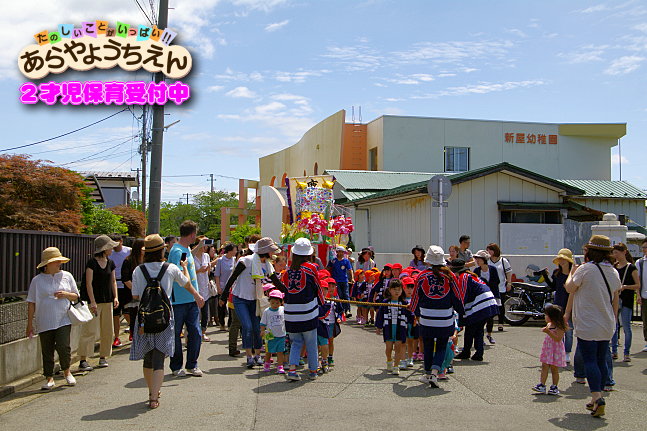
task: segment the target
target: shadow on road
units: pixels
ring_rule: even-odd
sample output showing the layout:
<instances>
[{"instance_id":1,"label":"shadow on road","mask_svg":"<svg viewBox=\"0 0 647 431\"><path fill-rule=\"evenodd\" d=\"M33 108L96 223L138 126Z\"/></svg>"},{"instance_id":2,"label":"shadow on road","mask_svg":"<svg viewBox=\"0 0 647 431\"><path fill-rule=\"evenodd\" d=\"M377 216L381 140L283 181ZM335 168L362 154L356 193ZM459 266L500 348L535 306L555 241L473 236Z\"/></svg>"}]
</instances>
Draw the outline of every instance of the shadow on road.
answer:
<instances>
[{"instance_id":1,"label":"shadow on road","mask_svg":"<svg viewBox=\"0 0 647 431\"><path fill-rule=\"evenodd\" d=\"M558 427L564 429L578 431L576 430L588 431L597 429L608 426L607 422L603 419L591 418L589 413L567 413L564 417L549 419L549 422Z\"/></svg>"},{"instance_id":2,"label":"shadow on road","mask_svg":"<svg viewBox=\"0 0 647 431\"><path fill-rule=\"evenodd\" d=\"M119 420L128 420L133 419L148 411L147 404L143 402L139 402L133 404L117 407L81 417L82 422L83 421Z\"/></svg>"},{"instance_id":3,"label":"shadow on road","mask_svg":"<svg viewBox=\"0 0 647 431\"><path fill-rule=\"evenodd\" d=\"M398 382L393 385L393 393L398 396L403 397L409 398L413 397L420 398L426 398L434 396L441 396L450 392L442 388L432 388L427 384L420 383L419 385L413 386L407 386Z\"/></svg>"},{"instance_id":4,"label":"shadow on road","mask_svg":"<svg viewBox=\"0 0 647 431\"><path fill-rule=\"evenodd\" d=\"M236 358L233 358L226 353L222 353L224 354L218 354L210 356L207 360L210 361L230 361L234 359L240 359L240 357Z\"/></svg>"},{"instance_id":5,"label":"shadow on road","mask_svg":"<svg viewBox=\"0 0 647 431\"><path fill-rule=\"evenodd\" d=\"M288 392L292 390L297 389L311 382L306 378L302 380L297 382L291 381L292 382L285 381L275 382L264 385L258 387L253 389L256 394L273 393L281 393Z\"/></svg>"}]
</instances>

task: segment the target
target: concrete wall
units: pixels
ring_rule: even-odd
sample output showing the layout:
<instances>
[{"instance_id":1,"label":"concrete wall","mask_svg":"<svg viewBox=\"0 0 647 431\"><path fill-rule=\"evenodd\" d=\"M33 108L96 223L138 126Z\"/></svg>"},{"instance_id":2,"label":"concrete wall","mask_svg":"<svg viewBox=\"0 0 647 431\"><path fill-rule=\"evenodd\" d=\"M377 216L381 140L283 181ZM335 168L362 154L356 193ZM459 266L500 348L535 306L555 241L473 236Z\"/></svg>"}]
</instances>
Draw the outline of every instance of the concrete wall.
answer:
<instances>
[{"instance_id":1,"label":"concrete wall","mask_svg":"<svg viewBox=\"0 0 647 431\"><path fill-rule=\"evenodd\" d=\"M377 148L378 163L377 170L385 170L384 157L385 157L384 148L384 117L380 117L367 124L367 170L371 169L370 162L371 164L370 153L371 149Z\"/></svg>"},{"instance_id":2,"label":"concrete wall","mask_svg":"<svg viewBox=\"0 0 647 431\"><path fill-rule=\"evenodd\" d=\"M277 242L279 241L282 228L282 223L283 209L287 204L281 194L276 188L268 186L263 186L261 190L261 233L263 237L271 237Z\"/></svg>"},{"instance_id":3,"label":"concrete wall","mask_svg":"<svg viewBox=\"0 0 647 431\"><path fill-rule=\"evenodd\" d=\"M40 344L38 336L31 338L24 338L8 343L0 345L0 385L8 384L14 381L37 372L42 371L42 361ZM72 326L71 339L72 357L74 358L78 345L80 333L80 326Z\"/></svg>"},{"instance_id":4,"label":"concrete wall","mask_svg":"<svg viewBox=\"0 0 647 431\"><path fill-rule=\"evenodd\" d=\"M514 133L554 135L559 134L559 124L549 124L470 120L391 116L381 117L383 128L383 152L381 170L395 171L444 172L444 147L470 147L470 170L499 163L505 161L518 166L553 178L574 179L592 179L611 180L610 149L618 143L614 138L568 136L558 135L558 145L521 143L505 143L505 133ZM369 122L369 150L372 146L372 132L377 131L378 123L373 128ZM581 163L573 164L573 159Z\"/></svg>"},{"instance_id":5,"label":"concrete wall","mask_svg":"<svg viewBox=\"0 0 647 431\"><path fill-rule=\"evenodd\" d=\"M284 173L289 177L304 176L304 169L307 175L313 175L315 162L317 164L319 174L323 173L327 169L340 169L341 163L341 151L345 118L345 111L341 110L314 126L306 132L299 142L290 147L259 159L260 185L270 185L272 177L276 177L275 187L278 183ZM285 186L281 183L280 187Z\"/></svg>"},{"instance_id":6,"label":"concrete wall","mask_svg":"<svg viewBox=\"0 0 647 431\"><path fill-rule=\"evenodd\" d=\"M562 202L558 191L503 172L499 172L453 186L446 211L445 224L445 244L440 245L445 249L458 242L458 238L464 234L470 235L474 249L484 248L490 242L500 243L498 201L554 203ZM431 221L430 216L431 199L428 195L417 194L383 201L378 203L374 202L359 205L356 211L354 242L358 249L370 244L360 242L360 238L368 241L369 228L371 233L371 244L379 252L399 252L410 249L414 244L438 244L438 208L431 209ZM364 213L364 208L369 210L370 226Z\"/></svg>"}]
</instances>

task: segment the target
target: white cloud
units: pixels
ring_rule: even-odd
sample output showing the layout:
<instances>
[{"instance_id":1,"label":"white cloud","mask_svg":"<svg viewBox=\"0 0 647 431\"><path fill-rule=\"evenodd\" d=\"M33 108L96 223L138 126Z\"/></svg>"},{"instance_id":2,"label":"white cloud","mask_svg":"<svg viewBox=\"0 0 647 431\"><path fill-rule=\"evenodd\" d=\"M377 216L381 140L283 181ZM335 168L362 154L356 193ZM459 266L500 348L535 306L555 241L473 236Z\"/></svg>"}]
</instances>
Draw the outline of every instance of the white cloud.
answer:
<instances>
[{"instance_id":1,"label":"white cloud","mask_svg":"<svg viewBox=\"0 0 647 431\"><path fill-rule=\"evenodd\" d=\"M500 83L494 83L484 82L476 84L461 86L449 87L445 89L434 93L412 96L411 99L433 99L445 96L458 96L476 94L485 94L495 92L508 91L523 88L545 85L546 82L539 80L526 80L524 81L511 81Z\"/></svg>"},{"instance_id":2,"label":"white cloud","mask_svg":"<svg viewBox=\"0 0 647 431\"><path fill-rule=\"evenodd\" d=\"M276 7L287 3L287 0L230 0L233 5L237 6L241 6L249 10L259 10L264 12L268 12Z\"/></svg>"},{"instance_id":3,"label":"white cloud","mask_svg":"<svg viewBox=\"0 0 647 431\"><path fill-rule=\"evenodd\" d=\"M611 159L612 165L619 165L621 160L623 165L628 164L629 164L629 160L625 157L623 155L620 159L620 156L617 154L612 154Z\"/></svg>"},{"instance_id":4,"label":"white cloud","mask_svg":"<svg viewBox=\"0 0 647 431\"><path fill-rule=\"evenodd\" d=\"M642 23L633 27L633 29L643 32L647 33L647 23Z\"/></svg>"},{"instance_id":5,"label":"white cloud","mask_svg":"<svg viewBox=\"0 0 647 431\"><path fill-rule=\"evenodd\" d=\"M396 62L404 64L418 64L430 62L441 63L456 63L467 59L488 58L500 58L506 55L509 49L515 45L509 41L451 41L449 42L422 42L414 44L411 49L391 53L390 57L393 57Z\"/></svg>"},{"instance_id":6,"label":"white cloud","mask_svg":"<svg viewBox=\"0 0 647 431\"><path fill-rule=\"evenodd\" d=\"M612 75L621 75L630 73L638 69L645 58L638 56L623 56L612 61L608 68L604 72L605 74Z\"/></svg>"},{"instance_id":7,"label":"white cloud","mask_svg":"<svg viewBox=\"0 0 647 431\"><path fill-rule=\"evenodd\" d=\"M323 69L318 71L310 70L302 70L294 72L290 72L280 71L274 73L274 79L280 82L286 82L301 83L305 82L307 78L314 77L318 77L330 72L330 70Z\"/></svg>"},{"instance_id":8,"label":"white cloud","mask_svg":"<svg viewBox=\"0 0 647 431\"><path fill-rule=\"evenodd\" d=\"M523 38L527 38L528 37L526 33L519 29L514 28L512 29L508 29L505 31L509 33Z\"/></svg>"},{"instance_id":9,"label":"white cloud","mask_svg":"<svg viewBox=\"0 0 647 431\"><path fill-rule=\"evenodd\" d=\"M215 78L220 80L227 81L253 82L259 82L263 81L264 77L259 71L255 71L248 73L241 72L237 72L228 67L227 67L224 73L215 75Z\"/></svg>"},{"instance_id":10,"label":"white cloud","mask_svg":"<svg viewBox=\"0 0 647 431\"><path fill-rule=\"evenodd\" d=\"M252 98L256 97L256 94L248 88L243 86L239 87L237 87L230 91L226 93L226 97L227 96L235 98Z\"/></svg>"},{"instance_id":11,"label":"white cloud","mask_svg":"<svg viewBox=\"0 0 647 431\"><path fill-rule=\"evenodd\" d=\"M587 8L580 11L580 12L585 13L593 13L597 12L608 11L609 7L604 4L599 4L597 5L591 6Z\"/></svg>"},{"instance_id":12,"label":"white cloud","mask_svg":"<svg viewBox=\"0 0 647 431\"><path fill-rule=\"evenodd\" d=\"M359 46L345 46L341 47L337 46L331 46L327 48L327 53L322 55L322 57L335 60L344 67L348 71L375 70L382 64L383 57L374 50L364 45Z\"/></svg>"},{"instance_id":13,"label":"white cloud","mask_svg":"<svg viewBox=\"0 0 647 431\"><path fill-rule=\"evenodd\" d=\"M257 106L254 109L256 113L263 115L275 113L275 112L280 111L287 107L284 104L276 101L263 105Z\"/></svg>"},{"instance_id":14,"label":"white cloud","mask_svg":"<svg viewBox=\"0 0 647 431\"><path fill-rule=\"evenodd\" d=\"M224 86L215 85L207 87L206 91L209 92L216 92L220 91L224 89Z\"/></svg>"},{"instance_id":15,"label":"white cloud","mask_svg":"<svg viewBox=\"0 0 647 431\"><path fill-rule=\"evenodd\" d=\"M572 53L559 53L558 56L566 59L568 63L577 64L603 60L602 56L609 47L608 45L587 45L580 48L576 51Z\"/></svg>"},{"instance_id":16,"label":"white cloud","mask_svg":"<svg viewBox=\"0 0 647 431\"><path fill-rule=\"evenodd\" d=\"M278 30L285 26L289 23L290 20L286 20L279 22L270 24L265 27L265 31L269 32L273 32Z\"/></svg>"}]
</instances>

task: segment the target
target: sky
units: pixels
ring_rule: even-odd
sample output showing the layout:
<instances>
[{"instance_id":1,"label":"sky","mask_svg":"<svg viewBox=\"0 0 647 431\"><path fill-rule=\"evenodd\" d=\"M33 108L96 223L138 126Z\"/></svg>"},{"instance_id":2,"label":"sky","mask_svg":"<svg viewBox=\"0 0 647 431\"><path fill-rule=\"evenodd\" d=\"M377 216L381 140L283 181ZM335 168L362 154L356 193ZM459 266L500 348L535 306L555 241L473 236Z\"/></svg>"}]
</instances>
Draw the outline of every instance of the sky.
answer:
<instances>
[{"instance_id":1,"label":"sky","mask_svg":"<svg viewBox=\"0 0 647 431\"><path fill-rule=\"evenodd\" d=\"M174 203L184 194L210 190L208 173L215 175L217 189L238 192L238 178L258 179L258 158L295 144L310 127L343 108L349 121L354 106L355 121L368 122L384 114L557 123L627 123L627 135L621 139L622 179L647 190L645 143L647 139L647 86L647 2L635 0L605 2L536 0L484 1L386 0L331 1L283 0L170 0L169 27L179 32L174 43L187 47L192 53L194 68L185 81L191 85L192 99L184 105L167 107L165 125L181 120L165 132L162 198ZM0 150L43 140L80 128L121 110L116 107L23 106L18 99L20 86L27 79L18 72L17 59L20 49L34 42L32 34L64 24L101 19L138 25L149 22L134 0L58 0L54 2L25 0L4 3L0 20L0 39L6 47L0 51L0 110L3 120ZM134 109L70 135L20 150L36 159L42 159L80 171L129 171L139 166L138 147L141 109ZM151 80L146 72L127 73L118 69L48 76L46 80ZM612 150L612 179L620 179L618 148ZM151 16L150 0L138 0L143 10Z\"/></svg>"}]
</instances>

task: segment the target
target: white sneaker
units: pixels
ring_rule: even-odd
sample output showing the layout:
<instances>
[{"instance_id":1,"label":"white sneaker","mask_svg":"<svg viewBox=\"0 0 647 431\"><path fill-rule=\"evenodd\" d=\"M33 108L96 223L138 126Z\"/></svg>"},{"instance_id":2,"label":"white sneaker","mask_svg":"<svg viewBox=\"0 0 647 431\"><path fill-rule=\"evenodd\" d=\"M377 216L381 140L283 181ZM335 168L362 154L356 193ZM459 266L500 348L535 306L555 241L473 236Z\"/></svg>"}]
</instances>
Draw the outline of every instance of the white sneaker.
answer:
<instances>
[{"instance_id":1,"label":"white sneaker","mask_svg":"<svg viewBox=\"0 0 647 431\"><path fill-rule=\"evenodd\" d=\"M52 380L48 380L46 383L41 386L41 390L50 390L54 388L55 387L55 383L53 379Z\"/></svg>"},{"instance_id":2,"label":"white sneaker","mask_svg":"<svg viewBox=\"0 0 647 431\"><path fill-rule=\"evenodd\" d=\"M186 377L187 375L185 370L184 369L180 369L172 372L172 374L176 377Z\"/></svg>"},{"instance_id":3,"label":"white sneaker","mask_svg":"<svg viewBox=\"0 0 647 431\"><path fill-rule=\"evenodd\" d=\"M400 371L398 367L396 366L394 366L391 371L391 374L394 375L400 375Z\"/></svg>"},{"instance_id":4,"label":"white sneaker","mask_svg":"<svg viewBox=\"0 0 647 431\"><path fill-rule=\"evenodd\" d=\"M642 350L642 352L647 352L647 345L645 345L645 346Z\"/></svg>"},{"instance_id":5,"label":"white sneaker","mask_svg":"<svg viewBox=\"0 0 647 431\"><path fill-rule=\"evenodd\" d=\"M569 364L571 363L570 353L566 353L566 363Z\"/></svg>"},{"instance_id":6,"label":"white sneaker","mask_svg":"<svg viewBox=\"0 0 647 431\"><path fill-rule=\"evenodd\" d=\"M203 375L203 374L202 370L197 367L192 369L187 369L187 372L191 375L197 377L202 377Z\"/></svg>"},{"instance_id":7,"label":"white sneaker","mask_svg":"<svg viewBox=\"0 0 647 431\"><path fill-rule=\"evenodd\" d=\"M75 378L71 373L65 376L66 384L69 386L75 386L77 382Z\"/></svg>"},{"instance_id":8,"label":"white sneaker","mask_svg":"<svg viewBox=\"0 0 647 431\"><path fill-rule=\"evenodd\" d=\"M431 377L431 375L427 374L423 374L418 380L422 383L429 384Z\"/></svg>"},{"instance_id":9,"label":"white sneaker","mask_svg":"<svg viewBox=\"0 0 647 431\"><path fill-rule=\"evenodd\" d=\"M409 358L407 361L407 367L412 367L414 366L413 359L414 358Z\"/></svg>"},{"instance_id":10,"label":"white sneaker","mask_svg":"<svg viewBox=\"0 0 647 431\"><path fill-rule=\"evenodd\" d=\"M430 376L429 383L432 388L439 388L438 381L438 379L436 375L433 374Z\"/></svg>"},{"instance_id":11,"label":"white sneaker","mask_svg":"<svg viewBox=\"0 0 647 431\"><path fill-rule=\"evenodd\" d=\"M98 366L96 367L101 368L105 368L109 366L109 365L106 359L104 358L100 358L99 361Z\"/></svg>"}]
</instances>

